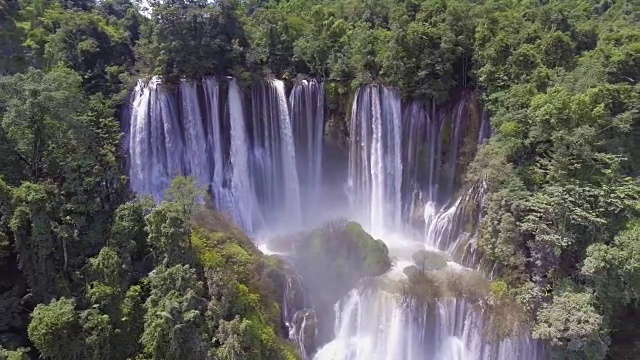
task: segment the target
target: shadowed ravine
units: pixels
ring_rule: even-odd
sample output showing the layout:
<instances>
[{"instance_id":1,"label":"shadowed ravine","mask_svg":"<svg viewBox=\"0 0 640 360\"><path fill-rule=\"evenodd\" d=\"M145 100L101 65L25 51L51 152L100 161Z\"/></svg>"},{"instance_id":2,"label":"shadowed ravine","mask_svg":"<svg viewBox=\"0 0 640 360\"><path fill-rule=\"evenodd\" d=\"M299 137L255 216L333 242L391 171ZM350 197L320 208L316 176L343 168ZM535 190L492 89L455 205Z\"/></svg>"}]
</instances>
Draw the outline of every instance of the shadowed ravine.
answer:
<instances>
[{"instance_id":1,"label":"shadowed ravine","mask_svg":"<svg viewBox=\"0 0 640 360\"><path fill-rule=\"evenodd\" d=\"M508 338L490 339L486 332L491 317L482 298L470 299L449 289L440 289L445 296L428 293L420 300L403 290L419 250L429 250L432 257L447 261L425 277L461 278L478 271L490 278L492 269L475 250L475 230L484 193L483 184L476 184L468 189L462 186L463 175L477 148L490 134L488 119L472 93L462 92L450 106L436 107L426 103L403 101L394 89L376 85L363 86L355 94L349 121L348 170L338 178L325 171L333 166L324 155L325 148L324 135L325 109L323 84L314 80L296 82L290 90L279 80L267 80L247 93L242 92L235 80L223 81L206 78L198 84L182 80L174 92L156 79L139 83L132 96L125 141L132 189L160 200L173 177L183 174L196 177L200 185L207 188L219 210L227 213L268 252L270 237L310 228L339 215L358 222L374 237L384 241L394 262L391 270L373 281L361 282L335 305L334 338L314 349L304 349L305 337L285 302L294 295L285 295L283 310L284 321L290 328L290 339L297 341L304 356L318 360L517 359L541 359L546 357L543 346L528 337L525 328ZM334 196L336 183L345 188L342 196Z\"/></svg>"}]
</instances>

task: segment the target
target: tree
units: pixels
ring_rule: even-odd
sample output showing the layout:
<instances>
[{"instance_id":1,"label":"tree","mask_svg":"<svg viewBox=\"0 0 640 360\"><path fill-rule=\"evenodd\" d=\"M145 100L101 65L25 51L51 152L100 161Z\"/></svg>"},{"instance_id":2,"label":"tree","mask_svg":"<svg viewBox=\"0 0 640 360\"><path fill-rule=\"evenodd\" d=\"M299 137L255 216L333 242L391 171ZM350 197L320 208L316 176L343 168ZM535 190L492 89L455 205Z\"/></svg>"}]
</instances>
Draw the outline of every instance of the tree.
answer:
<instances>
[{"instance_id":1,"label":"tree","mask_svg":"<svg viewBox=\"0 0 640 360\"><path fill-rule=\"evenodd\" d=\"M60 275L68 263L67 239L57 237L53 230L55 214L55 205L58 199L53 195L53 189L49 186L28 183L25 183L15 191L14 196L15 211L11 220L11 229L15 237L15 248L19 260L18 264L26 279L32 294L37 302L50 300L58 294L58 286L62 284L63 277Z\"/></svg>"},{"instance_id":2,"label":"tree","mask_svg":"<svg viewBox=\"0 0 640 360\"><path fill-rule=\"evenodd\" d=\"M141 339L145 354L153 359L159 359L176 360L180 359L193 360L205 358L209 351L205 335L204 310L207 302L201 297L203 291L201 282L199 282L193 269L186 265L177 265L169 268L163 267L158 267L150 279L151 292L145 304L146 312L144 323L144 330Z\"/></svg>"},{"instance_id":3,"label":"tree","mask_svg":"<svg viewBox=\"0 0 640 360\"><path fill-rule=\"evenodd\" d=\"M17 350L13 351L7 350L0 346L0 357L1 359L12 360L29 360L28 351L30 349L24 348L18 348Z\"/></svg>"},{"instance_id":4,"label":"tree","mask_svg":"<svg viewBox=\"0 0 640 360\"><path fill-rule=\"evenodd\" d=\"M138 257L145 254L147 245L146 243L147 235L145 227L145 217L151 210L155 206L152 200L143 198L128 202L121 205L115 210L113 223L111 227L111 234L106 244L122 254L126 254L132 257Z\"/></svg>"},{"instance_id":5,"label":"tree","mask_svg":"<svg viewBox=\"0 0 640 360\"><path fill-rule=\"evenodd\" d=\"M299 70L305 71L296 66L296 60L300 61L294 57L294 43L300 36L307 25L300 17L288 14L277 8L271 9L261 8L256 10L249 19L247 26L251 44L251 48L247 52L247 61L250 66L262 66L266 67L268 71L280 77L284 77L289 78Z\"/></svg>"},{"instance_id":6,"label":"tree","mask_svg":"<svg viewBox=\"0 0 640 360\"><path fill-rule=\"evenodd\" d=\"M82 108L84 101L80 87L81 79L76 74L69 70L61 68L48 73L37 70L32 70L23 74L0 78L0 107L6 109L2 117L2 128L16 155L29 169L31 181L35 181L47 177L55 177L63 166L62 162L66 160L68 153L64 151L73 131L79 127L76 115L77 111Z\"/></svg>"},{"instance_id":7,"label":"tree","mask_svg":"<svg viewBox=\"0 0 640 360\"><path fill-rule=\"evenodd\" d=\"M167 190L165 195L166 201L173 202L181 208L186 218L190 219L193 213L197 208L204 195L204 191L198 187L197 179L194 177L175 177L171 183L171 187Z\"/></svg>"},{"instance_id":8,"label":"tree","mask_svg":"<svg viewBox=\"0 0 640 360\"><path fill-rule=\"evenodd\" d=\"M166 192L167 200L153 210L146 218L146 230L149 235L148 239L153 253L158 261L166 261L170 265L192 262L191 243L191 217L201 200L203 192L198 188L194 178L175 177L171 186Z\"/></svg>"},{"instance_id":9,"label":"tree","mask_svg":"<svg viewBox=\"0 0 640 360\"><path fill-rule=\"evenodd\" d=\"M566 292L554 297L553 303L544 307L539 311L536 326L532 334L537 338L550 341L552 345L556 347L559 357L565 359L603 359L607 350L608 340L603 327L603 318L594 307L593 296L587 293L580 293Z\"/></svg>"},{"instance_id":10,"label":"tree","mask_svg":"<svg viewBox=\"0 0 640 360\"><path fill-rule=\"evenodd\" d=\"M341 78L346 75L347 69L343 69L338 65L346 60L346 36L351 26L343 19L337 16L332 10L320 5L311 6L310 14L307 14L306 22L308 25L304 32L299 35L294 44L294 54L295 58L303 61L314 75L325 77Z\"/></svg>"},{"instance_id":11,"label":"tree","mask_svg":"<svg viewBox=\"0 0 640 360\"><path fill-rule=\"evenodd\" d=\"M159 264L165 262L170 266L185 262L190 263L190 255L188 244L189 240L189 220L186 216L182 207L175 203L165 202L152 211L146 219L146 230L149 235L148 239L152 252Z\"/></svg>"},{"instance_id":12,"label":"tree","mask_svg":"<svg viewBox=\"0 0 640 360\"><path fill-rule=\"evenodd\" d=\"M216 337L216 341L222 345L215 350L215 358L222 360L247 360L252 358L250 354L251 349L247 349L244 338L248 325L248 321L240 319L237 315L232 321L221 321Z\"/></svg>"},{"instance_id":13,"label":"tree","mask_svg":"<svg viewBox=\"0 0 640 360\"><path fill-rule=\"evenodd\" d=\"M134 54L126 28L112 18L103 16L97 12L80 11L65 11L59 9L46 12L44 22L50 26L44 54L46 62L51 66L67 66L82 75L85 91L89 94L100 93L106 95L117 93L121 90L122 82L121 76L127 67L132 67L134 60Z\"/></svg>"},{"instance_id":14,"label":"tree","mask_svg":"<svg viewBox=\"0 0 640 360\"><path fill-rule=\"evenodd\" d=\"M245 63L243 50L249 45L238 17L238 3L234 1L223 1L213 4L200 0L177 0L175 1L150 1L151 19L143 29L141 39L137 47L138 56L149 69L151 73L172 77L184 75L194 78L205 75L229 75L235 66Z\"/></svg>"},{"instance_id":15,"label":"tree","mask_svg":"<svg viewBox=\"0 0 640 360\"><path fill-rule=\"evenodd\" d=\"M627 225L627 229L616 236L612 244L594 243L587 248L587 256L582 265L581 273L586 276L593 287L600 304L605 310L604 315L611 317L620 309L640 301L640 222L636 220Z\"/></svg>"},{"instance_id":16,"label":"tree","mask_svg":"<svg viewBox=\"0 0 640 360\"><path fill-rule=\"evenodd\" d=\"M125 263L117 251L109 247L104 247L96 257L89 259L89 279L93 280L89 285L87 289L87 296L93 305L98 307L101 311L110 316L115 320L119 319L120 311L120 305L123 301L124 293L127 288L128 282L128 276L131 271L131 267L130 263Z\"/></svg>"},{"instance_id":17,"label":"tree","mask_svg":"<svg viewBox=\"0 0 640 360\"><path fill-rule=\"evenodd\" d=\"M63 298L51 301L49 304L40 304L33 310L32 319L28 327L29 338L40 352L44 356L55 360L72 359L82 359L82 340L81 327L78 315L75 309L75 300Z\"/></svg>"},{"instance_id":18,"label":"tree","mask_svg":"<svg viewBox=\"0 0 640 360\"><path fill-rule=\"evenodd\" d=\"M119 347L114 341L114 330L112 326L110 318L96 309L90 309L82 312L80 316L80 321L83 331L85 337L84 342L85 347L84 351L86 359L96 360L114 358L113 351Z\"/></svg>"},{"instance_id":19,"label":"tree","mask_svg":"<svg viewBox=\"0 0 640 360\"><path fill-rule=\"evenodd\" d=\"M124 299L120 307L120 320L115 336L118 354L123 354L116 357L119 358L129 358L141 352L141 345L140 341L144 328L144 317L145 313L143 297L144 293L140 285L134 285L129 288L125 294Z\"/></svg>"}]
</instances>

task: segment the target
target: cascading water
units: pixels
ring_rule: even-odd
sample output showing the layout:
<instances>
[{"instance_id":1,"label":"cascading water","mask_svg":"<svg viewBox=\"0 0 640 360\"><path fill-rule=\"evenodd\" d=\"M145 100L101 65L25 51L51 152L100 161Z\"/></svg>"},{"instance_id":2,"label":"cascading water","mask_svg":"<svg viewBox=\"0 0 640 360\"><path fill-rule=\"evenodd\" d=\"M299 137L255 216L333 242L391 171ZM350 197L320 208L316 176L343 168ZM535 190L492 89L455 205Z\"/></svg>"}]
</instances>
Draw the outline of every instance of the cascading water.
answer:
<instances>
[{"instance_id":1,"label":"cascading water","mask_svg":"<svg viewBox=\"0 0 640 360\"><path fill-rule=\"evenodd\" d=\"M410 224L422 223L425 229L424 236L427 246L446 252L463 265L477 268L481 260L468 245L474 241L474 235L464 231L465 224L474 223L478 218L471 219L469 206L477 207L481 203L484 192L483 186L476 186L456 199L455 191L459 185L459 178L464 171L464 167L475 154L475 149L490 136L488 113L480 110L470 94L465 93L447 110L417 101L408 102L403 112L403 138L405 142L403 149L403 216Z\"/></svg>"},{"instance_id":2,"label":"cascading water","mask_svg":"<svg viewBox=\"0 0 640 360\"><path fill-rule=\"evenodd\" d=\"M469 124L468 115L471 109L468 97L464 97L448 112L437 111L417 103L408 104L403 115L403 143L398 135L401 131L399 117L400 100L397 93L379 86L364 86L357 93L352 107L348 189L352 198L354 216L364 216L364 223L374 236L382 236L396 260L396 267L381 278L383 283L395 283L404 278L403 268L412 262L406 255L425 246L407 239L406 232L399 221L402 199L416 206L420 203L412 200L417 194L422 200L426 247L444 251L456 260L470 238L462 235L466 219L460 210L466 198L452 201L465 144L472 132L476 131L474 140L484 140L488 135L486 127ZM420 306L416 300L383 287L364 286L351 290L348 296L336 305L335 338L315 353L314 360L406 360L431 359L435 360L532 359L542 358L541 346L524 334L492 342L484 337L486 309L476 301L454 295L435 298ZM440 272L452 277L463 277L472 271L451 262ZM418 211L405 208L405 214ZM472 189L473 196L483 189Z\"/></svg>"},{"instance_id":3,"label":"cascading water","mask_svg":"<svg viewBox=\"0 0 640 360\"><path fill-rule=\"evenodd\" d=\"M138 83L132 95L132 108L130 112L129 131L128 135L129 143L128 147L130 160L129 167L129 172L132 190L139 193L152 195L156 199L162 198L164 191L174 176L183 174L185 170L185 159L186 151L181 128L178 122L178 108L174 97L170 96L157 78L153 78L146 85L143 81Z\"/></svg>"},{"instance_id":4,"label":"cascading water","mask_svg":"<svg viewBox=\"0 0 640 360\"><path fill-rule=\"evenodd\" d=\"M240 91L236 80L232 79L229 84L229 109L231 128L231 132L230 136L231 140L230 159L233 171L231 178L232 189L235 199L234 208L238 210L236 218L247 231L252 232L256 215L259 212L256 206L255 199L255 193L252 186L249 170L249 142L248 144Z\"/></svg>"},{"instance_id":5,"label":"cascading water","mask_svg":"<svg viewBox=\"0 0 640 360\"><path fill-rule=\"evenodd\" d=\"M213 162L213 168L210 173L211 177L211 189L214 201L218 209L226 209L226 211L231 212L235 218L242 219L241 214L236 211L232 189L227 186L230 176L226 173L232 173L232 169L225 165L225 160L223 128L223 124L222 117L220 113L220 85L214 78L205 78L202 82L206 107L205 127L207 131L206 145L208 160Z\"/></svg>"},{"instance_id":6,"label":"cascading water","mask_svg":"<svg viewBox=\"0 0 640 360\"><path fill-rule=\"evenodd\" d=\"M200 83L182 80L174 92L157 77L147 82L139 81L132 94L130 107L127 112L125 135L131 188L137 193L152 195L157 201L161 201L174 176L194 176L202 187L209 189L218 209L228 213L250 234L269 225L282 224L299 226L301 214L300 184L297 173L296 148L307 149L306 137L298 141L299 134L294 135L284 84L278 80L267 81L246 99L235 78L220 84L215 78L207 77ZM307 120L316 131L322 133L323 119L321 114ZM323 96L317 96L315 108L323 108ZM318 145L314 145L315 157L320 158ZM314 176L320 176L319 170L314 170ZM313 183L314 192L318 185Z\"/></svg>"},{"instance_id":7,"label":"cascading water","mask_svg":"<svg viewBox=\"0 0 640 360\"><path fill-rule=\"evenodd\" d=\"M252 91L252 118L250 136L253 152L253 183L258 195L260 202L267 211L264 212L267 224L271 226L299 226L301 218L299 183L296 164L296 153L290 116L283 82L279 80L269 80Z\"/></svg>"},{"instance_id":8,"label":"cascading water","mask_svg":"<svg viewBox=\"0 0 640 360\"><path fill-rule=\"evenodd\" d=\"M474 248L475 235L467 226L481 216L477 208L482 202L486 189L484 184L476 184L459 197L455 194L466 165L475 153L475 146L489 138L488 116L475 105L471 96L465 93L449 109L419 102L402 102L398 91L373 84L359 89L354 100L350 120L349 160L347 188L352 216L376 237L382 237L397 263L390 272L377 279L386 286L358 286L336 305L335 338L313 354L316 313L300 301L300 284L289 278L283 298L283 320L303 356L321 360L433 360L540 359L546 357L540 345L524 335L491 342L484 335L488 309L476 300L456 295L442 296L423 303L402 294L396 287L408 278L403 269L412 264L411 253L426 248L437 251L467 267L485 270ZM321 203L324 117L324 90L315 80L295 83L287 102L284 83L277 80L265 81L246 95L235 80L204 78L200 84L181 80L175 92L154 77L148 82L139 82L133 92L125 123L125 144L132 190L161 200L172 178L178 175L191 175L208 188L218 209L228 213L252 235L266 227L294 228L316 216L314 206ZM443 271L446 276L458 276L472 271L450 261ZM417 239L411 231L418 222L424 227L423 239Z\"/></svg>"},{"instance_id":9,"label":"cascading water","mask_svg":"<svg viewBox=\"0 0 640 360\"><path fill-rule=\"evenodd\" d=\"M203 126L203 121L198 100L196 84L190 81L180 81L179 89L183 123L183 133L185 138L187 167L185 171L196 178L201 185L208 185L210 180L209 169L209 165L207 157L205 136Z\"/></svg>"},{"instance_id":10,"label":"cascading water","mask_svg":"<svg viewBox=\"0 0 640 360\"><path fill-rule=\"evenodd\" d=\"M480 335L484 327L485 317L482 311L476 311L464 300L454 298L444 299L429 305L399 302L395 295L385 292L362 289L355 289L335 307L338 314L335 331L337 335L335 340L319 350L314 359L388 360L407 359L459 360L502 359L536 359L540 357L539 347L525 336L517 337L493 344L484 341Z\"/></svg>"},{"instance_id":11,"label":"cascading water","mask_svg":"<svg viewBox=\"0 0 640 360\"><path fill-rule=\"evenodd\" d=\"M213 77L204 79L201 87L193 82L182 80L178 85L177 92L172 92L155 76L147 83L139 81L132 95L128 121L129 127L126 137L128 144L125 148L128 152L131 187L136 193L152 195L157 201L161 201L174 176L192 176L196 178L200 186L211 190L213 197L218 208L233 215L249 232L257 217L248 175L245 133L240 91L233 80L229 85L229 110L231 126L230 136L222 136L223 121L220 110L219 85ZM225 140L230 142L230 151L226 153L222 145ZM200 101L200 90L205 101Z\"/></svg>"},{"instance_id":12,"label":"cascading water","mask_svg":"<svg viewBox=\"0 0 640 360\"><path fill-rule=\"evenodd\" d=\"M296 156L303 204L317 204L320 199L320 191L322 183L322 160L324 124L324 85L314 80L302 80L294 84L289 99L291 111L291 118L296 150ZM310 211L305 211L306 219L310 221L309 217L315 215ZM303 210L312 208L309 206L304 206Z\"/></svg>"},{"instance_id":13,"label":"cascading water","mask_svg":"<svg viewBox=\"0 0 640 360\"><path fill-rule=\"evenodd\" d=\"M279 80L274 80L270 82L276 89L279 112L280 116L279 127L283 141L281 152L285 186L284 191L285 203L285 214L292 219L295 225L299 225L301 213L299 185L298 179L293 136L291 122L285 92L284 83Z\"/></svg>"},{"instance_id":14,"label":"cascading water","mask_svg":"<svg viewBox=\"0 0 640 360\"><path fill-rule=\"evenodd\" d=\"M401 190L402 174L400 113L401 103L399 94L393 90L378 86L369 86L359 89L356 95L351 113L348 188L352 210L358 219L376 235L387 228L400 226L401 216Z\"/></svg>"}]
</instances>

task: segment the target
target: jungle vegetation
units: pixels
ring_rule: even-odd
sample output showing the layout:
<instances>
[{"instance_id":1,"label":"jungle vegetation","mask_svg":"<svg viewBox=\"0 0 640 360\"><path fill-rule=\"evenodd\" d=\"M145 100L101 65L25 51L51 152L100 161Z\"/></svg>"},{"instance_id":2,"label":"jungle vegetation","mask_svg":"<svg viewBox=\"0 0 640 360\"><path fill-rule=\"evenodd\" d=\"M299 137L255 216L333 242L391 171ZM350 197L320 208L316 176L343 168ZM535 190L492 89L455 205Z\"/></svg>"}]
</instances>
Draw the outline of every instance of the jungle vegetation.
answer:
<instances>
[{"instance_id":1,"label":"jungle vegetation","mask_svg":"<svg viewBox=\"0 0 640 360\"><path fill-rule=\"evenodd\" d=\"M126 0L0 0L0 359L207 359L296 359L295 351L284 341L278 325L278 303L267 270L278 265L260 254L240 230L196 201L202 194L191 179L177 178L166 200L159 205L129 193L120 149L121 135L118 118L135 79L158 74L169 81L180 77L235 76L247 86L268 75L290 80L300 76L326 78L328 105L336 110L334 122L346 122L345 103L352 88L372 82L398 87L404 96L445 104L456 90L466 88L476 91L491 116L493 136L482 148L465 177L466 187L482 182L486 191L478 245L484 256L499 265L499 277L493 287L526 307L535 337L549 342L556 359L640 359L640 181L640 3L636 0L155 0L142 3Z\"/></svg>"}]
</instances>

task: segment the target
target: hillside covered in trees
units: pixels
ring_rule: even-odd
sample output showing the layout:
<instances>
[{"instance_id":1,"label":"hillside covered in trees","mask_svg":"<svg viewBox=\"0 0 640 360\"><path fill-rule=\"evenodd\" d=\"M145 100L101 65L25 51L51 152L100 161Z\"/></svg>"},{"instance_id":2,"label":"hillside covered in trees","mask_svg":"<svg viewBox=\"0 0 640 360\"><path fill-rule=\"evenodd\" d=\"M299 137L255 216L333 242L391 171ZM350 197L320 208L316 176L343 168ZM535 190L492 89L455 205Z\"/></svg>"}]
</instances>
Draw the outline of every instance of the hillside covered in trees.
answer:
<instances>
[{"instance_id":1,"label":"hillside covered in trees","mask_svg":"<svg viewBox=\"0 0 640 360\"><path fill-rule=\"evenodd\" d=\"M150 0L144 4L125 0L0 0L0 359L295 359L299 357L281 324L277 275L283 264L260 253L248 237L223 216L212 212L192 178L177 178L163 203L132 195L126 175L120 118L137 79L158 76L170 84L184 78L233 76L247 90L265 77L326 79L327 122L325 136L340 147L348 138L349 102L358 86L373 83L396 87L405 99L419 99L442 105L462 90L474 91L491 117L492 138L480 148L463 180L462 190L480 186L486 190L477 245L483 257L497 264L498 274L492 285L495 296L512 299L525 308L534 338L547 341L554 359L639 359L640 349L640 3L636 0L218 0Z\"/></svg>"}]
</instances>

